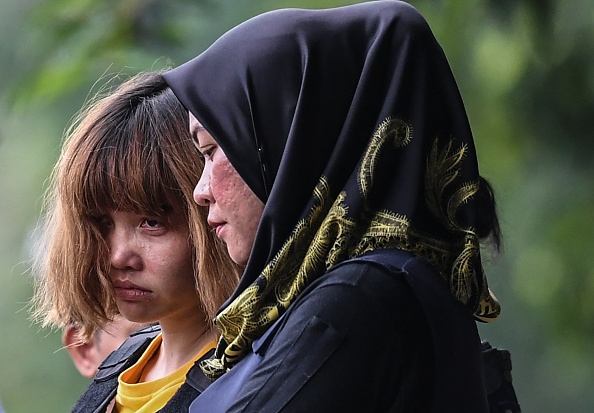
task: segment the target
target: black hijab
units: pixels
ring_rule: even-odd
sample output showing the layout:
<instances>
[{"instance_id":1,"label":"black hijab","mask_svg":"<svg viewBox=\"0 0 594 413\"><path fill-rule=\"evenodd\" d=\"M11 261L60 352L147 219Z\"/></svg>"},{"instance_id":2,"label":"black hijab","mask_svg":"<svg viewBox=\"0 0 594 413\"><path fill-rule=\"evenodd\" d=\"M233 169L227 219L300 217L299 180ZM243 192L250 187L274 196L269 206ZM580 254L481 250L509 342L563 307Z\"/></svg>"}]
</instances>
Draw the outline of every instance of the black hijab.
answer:
<instances>
[{"instance_id":1,"label":"black hijab","mask_svg":"<svg viewBox=\"0 0 594 413\"><path fill-rule=\"evenodd\" d=\"M307 285L338 263L376 249L404 249L426 259L440 272L453 294L481 321L496 319L500 307L488 288L481 264L478 232L479 210L476 196L481 181L471 132L459 92L444 54L424 19L411 5L396 1L376 1L333 9L317 10L286 9L266 13L247 21L225 34L200 56L165 74L165 79L182 103L192 112L223 149L233 166L262 201L266 204L252 252L238 288L219 313L215 322L223 334L215 359L205 369L214 380L241 359L253 342L285 311Z\"/></svg>"}]
</instances>

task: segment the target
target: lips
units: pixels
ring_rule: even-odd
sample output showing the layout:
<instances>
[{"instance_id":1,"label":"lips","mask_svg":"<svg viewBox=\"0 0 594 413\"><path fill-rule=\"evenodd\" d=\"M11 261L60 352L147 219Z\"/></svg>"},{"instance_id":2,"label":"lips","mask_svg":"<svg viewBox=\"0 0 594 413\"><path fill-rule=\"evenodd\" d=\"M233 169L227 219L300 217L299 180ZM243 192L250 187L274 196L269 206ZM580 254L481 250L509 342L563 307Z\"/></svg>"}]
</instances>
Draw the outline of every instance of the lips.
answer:
<instances>
[{"instance_id":1,"label":"lips","mask_svg":"<svg viewBox=\"0 0 594 413\"><path fill-rule=\"evenodd\" d=\"M116 297L127 301L134 300L143 299L150 295L153 292L137 285L128 280L114 280L114 286Z\"/></svg>"},{"instance_id":2,"label":"lips","mask_svg":"<svg viewBox=\"0 0 594 413\"><path fill-rule=\"evenodd\" d=\"M217 221L211 220L209 218L208 223L209 225L215 229L216 236L220 238L220 233L225 225L225 222L221 221Z\"/></svg>"},{"instance_id":3,"label":"lips","mask_svg":"<svg viewBox=\"0 0 594 413\"><path fill-rule=\"evenodd\" d=\"M220 225L215 228L215 231L218 238L221 238L221 232L224 227L224 223L223 225Z\"/></svg>"}]
</instances>

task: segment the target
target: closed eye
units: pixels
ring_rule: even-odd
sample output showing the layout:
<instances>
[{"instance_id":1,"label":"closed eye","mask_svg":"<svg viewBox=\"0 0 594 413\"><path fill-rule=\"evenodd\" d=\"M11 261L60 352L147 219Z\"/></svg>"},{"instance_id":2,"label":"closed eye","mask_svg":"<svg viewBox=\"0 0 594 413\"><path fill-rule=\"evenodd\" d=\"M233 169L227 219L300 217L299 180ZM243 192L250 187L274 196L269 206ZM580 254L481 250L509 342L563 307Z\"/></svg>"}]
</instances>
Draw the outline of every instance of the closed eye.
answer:
<instances>
[{"instance_id":1,"label":"closed eye","mask_svg":"<svg viewBox=\"0 0 594 413\"><path fill-rule=\"evenodd\" d=\"M212 160L212 157L216 149L216 147L214 146L206 146L208 147L203 147L199 149L202 156L204 160L208 159Z\"/></svg>"}]
</instances>

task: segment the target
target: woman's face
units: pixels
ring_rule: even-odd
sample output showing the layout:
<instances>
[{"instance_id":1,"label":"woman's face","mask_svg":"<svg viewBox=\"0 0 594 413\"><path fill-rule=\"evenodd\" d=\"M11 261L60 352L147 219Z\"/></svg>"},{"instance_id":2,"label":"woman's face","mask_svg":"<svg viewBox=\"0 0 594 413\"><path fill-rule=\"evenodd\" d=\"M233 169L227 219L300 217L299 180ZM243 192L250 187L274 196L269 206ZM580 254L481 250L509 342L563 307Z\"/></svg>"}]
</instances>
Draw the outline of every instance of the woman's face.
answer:
<instances>
[{"instance_id":1,"label":"woman's face","mask_svg":"<svg viewBox=\"0 0 594 413\"><path fill-rule=\"evenodd\" d=\"M190 112L190 131L200 152L204 158L205 165L200 179L194 190L194 199L200 205L209 207L208 222L215 230L218 237L225 242L231 259L237 264L246 265L250 254L264 207L264 204L248 186L228 160L225 154L214 139Z\"/></svg>"},{"instance_id":2,"label":"woman's face","mask_svg":"<svg viewBox=\"0 0 594 413\"><path fill-rule=\"evenodd\" d=\"M115 289L116 303L121 314L130 321L143 323L158 322L162 324L182 324L199 318L203 321L205 316L201 308L195 282L193 263L189 240L189 231L184 218L177 214L172 214L167 224L158 219L127 211L111 211L98 219L98 225L107 243L110 256L110 266L109 275Z\"/></svg>"}]
</instances>

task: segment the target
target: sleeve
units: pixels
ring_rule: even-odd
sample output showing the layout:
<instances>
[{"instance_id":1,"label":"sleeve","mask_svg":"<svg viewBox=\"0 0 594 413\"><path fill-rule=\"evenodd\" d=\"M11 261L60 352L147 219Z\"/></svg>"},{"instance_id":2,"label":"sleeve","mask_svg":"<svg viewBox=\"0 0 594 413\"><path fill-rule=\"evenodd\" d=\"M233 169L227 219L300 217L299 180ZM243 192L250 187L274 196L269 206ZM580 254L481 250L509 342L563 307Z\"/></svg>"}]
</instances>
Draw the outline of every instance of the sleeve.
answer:
<instances>
[{"instance_id":1,"label":"sleeve","mask_svg":"<svg viewBox=\"0 0 594 413\"><path fill-rule=\"evenodd\" d=\"M282 324L263 352L262 362L244 384L230 411L237 412L335 412L356 411L427 411L427 397L422 397L431 385L433 376L431 339L426 319L408 284L400 274L389 273L383 268L367 263L353 263L337 267L309 287L301 298L291 306Z\"/></svg>"}]
</instances>

